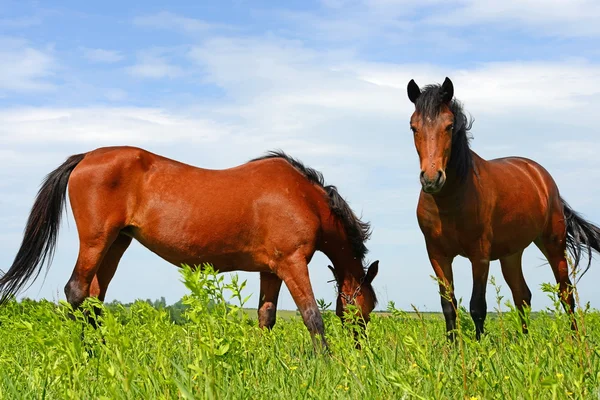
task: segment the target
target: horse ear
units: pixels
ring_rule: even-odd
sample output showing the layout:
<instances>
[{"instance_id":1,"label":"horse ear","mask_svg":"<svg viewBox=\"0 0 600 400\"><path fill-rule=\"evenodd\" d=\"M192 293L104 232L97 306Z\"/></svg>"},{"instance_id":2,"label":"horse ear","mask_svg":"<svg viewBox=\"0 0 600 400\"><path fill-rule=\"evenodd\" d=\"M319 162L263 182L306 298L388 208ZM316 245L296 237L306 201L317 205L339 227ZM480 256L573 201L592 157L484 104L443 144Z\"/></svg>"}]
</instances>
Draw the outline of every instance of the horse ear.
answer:
<instances>
[{"instance_id":1,"label":"horse ear","mask_svg":"<svg viewBox=\"0 0 600 400\"><path fill-rule=\"evenodd\" d=\"M379 262L380 261L376 260L369 267L367 273L365 277L365 282L369 284L371 284L374 279L378 273L378 268Z\"/></svg>"},{"instance_id":2,"label":"horse ear","mask_svg":"<svg viewBox=\"0 0 600 400\"><path fill-rule=\"evenodd\" d=\"M328 265L328 267L334 276L334 277L337 281L337 277L335 269L330 265Z\"/></svg>"},{"instance_id":3,"label":"horse ear","mask_svg":"<svg viewBox=\"0 0 600 400\"><path fill-rule=\"evenodd\" d=\"M452 99L454 94L454 90L452 81L447 77L446 77L443 83L441 88L443 93L442 98L443 102L445 103L449 103Z\"/></svg>"},{"instance_id":4,"label":"horse ear","mask_svg":"<svg viewBox=\"0 0 600 400\"><path fill-rule=\"evenodd\" d=\"M415 79L411 79L408 84L407 86L407 90L408 96L410 100L412 103L416 103L417 100L421 93L419 86L418 86L414 80Z\"/></svg>"}]
</instances>

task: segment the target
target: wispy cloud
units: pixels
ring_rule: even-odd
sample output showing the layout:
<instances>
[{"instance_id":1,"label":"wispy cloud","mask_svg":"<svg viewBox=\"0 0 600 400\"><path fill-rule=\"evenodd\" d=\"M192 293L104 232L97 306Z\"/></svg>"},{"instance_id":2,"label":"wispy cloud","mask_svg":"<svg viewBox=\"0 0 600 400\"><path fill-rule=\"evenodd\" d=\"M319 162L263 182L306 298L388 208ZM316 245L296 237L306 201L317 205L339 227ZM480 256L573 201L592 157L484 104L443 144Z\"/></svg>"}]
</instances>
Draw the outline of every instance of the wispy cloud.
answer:
<instances>
[{"instance_id":1,"label":"wispy cloud","mask_svg":"<svg viewBox=\"0 0 600 400\"><path fill-rule=\"evenodd\" d=\"M150 143L165 143L181 141L204 142L216 140L230 133L228 128L213 121L173 113L165 110L150 108L122 107L115 108L105 107L92 107L88 108L15 108L0 110L0 143L8 144L33 143L81 143L93 146L124 144L144 145Z\"/></svg>"},{"instance_id":2,"label":"wispy cloud","mask_svg":"<svg viewBox=\"0 0 600 400\"><path fill-rule=\"evenodd\" d=\"M566 60L562 61L499 62L480 63L471 68L449 69L427 64L415 65L398 65L370 63L363 63L347 66L348 70L357 74L361 79L379 86L395 88L404 92L408 81L413 78L422 86L430 83L441 82L445 76L451 77L456 87L456 96L467 103L470 109L492 114L513 113L518 110L529 113L534 109L538 112L565 109L575 110L580 114L582 108L593 107L596 102L596 96L600 96L600 64L579 60Z\"/></svg>"},{"instance_id":3,"label":"wispy cloud","mask_svg":"<svg viewBox=\"0 0 600 400\"><path fill-rule=\"evenodd\" d=\"M456 6L447 12L433 15L424 19L427 23L454 26L463 26L480 25L492 23L521 27L530 31L536 30L533 34L550 34L571 37L600 35L600 26L597 22L600 18L600 3L594 0L559 0L555 1L531 0L490 0L483 2L476 0L463 0L455 2Z\"/></svg>"},{"instance_id":4,"label":"wispy cloud","mask_svg":"<svg viewBox=\"0 0 600 400\"><path fill-rule=\"evenodd\" d=\"M301 42L278 39L269 40L249 39L219 38L206 41L204 45L195 47L189 52L190 56L201 68L207 81L221 87L240 101L251 102L263 112L269 112L272 123L281 118L282 126L294 127L299 124L306 128L305 122L316 121L333 110L360 112L392 113L396 106L384 104L387 97L393 94L389 87L381 89L335 68L352 57L344 52L320 52L305 47ZM301 112L313 115L308 118L298 119L298 113ZM252 114L257 115L255 109Z\"/></svg>"},{"instance_id":5,"label":"wispy cloud","mask_svg":"<svg viewBox=\"0 0 600 400\"><path fill-rule=\"evenodd\" d=\"M128 93L124 90L116 88L109 88L111 89L106 89L103 91L104 95L105 98L111 101L122 101L127 99L128 95Z\"/></svg>"},{"instance_id":6,"label":"wispy cloud","mask_svg":"<svg viewBox=\"0 0 600 400\"><path fill-rule=\"evenodd\" d=\"M83 54L86 59L92 62L99 63L115 63L125 59L122 53L118 51L96 48L82 48Z\"/></svg>"},{"instance_id":7,"label":"wispy cloud","mask_svg":"<svg viewBox=\"0 0 600 400\"><path fill-rule=\"evenodd\" d=\"M222 38L205 41L204 45L193 47L189 56L203 68L207 80L225 89L238 99L249 99L257 104L261 102L277 108L288 105L293 116L295 107L318 107L315 116L330 110L343 110L392 118L411 112L412 104L407 100L405 92L408 81L413 78L421 85L443 81L445 76L451 77L455 84L457 97L467 103L468 109L489 114L548 112L567 109L577 113L594 108L600 95L600 64L581 60L479 63L469 68L445 68L431 64L396 64L359 61L352 53L321 52L307 48L299 41Z\"/></svg>"},{"instance_id":8,"label":"wispy cloud","mask_svg":"<svg viewBox=\"0 0 600 400\"><path fill-rule=\"evenodd\" d=\"M42 18L38 16L21 16L23 17L5 18L0 18L0 27L7 29L18 29L27 28L38 25L42 23Z\"/></svg>"},{"instance_id":9,"label":"wispy cloud","mask_svg":"<svg viewBox=\"0 0 600 400\"><path fill-rule=\"evenodd\" d=\"M53 74L56 67L56 62L50 50L42 50L31 47L27 41L19 39L5 38L0 38L0 75L0 94L3 92L30 92L45 91L53 89L54 85L49 79Z\"/></svg>"},{"instance_id":10,"label":"wispy cloud","mask_svg":"<svg viewBox=\"0 0 600 400\"><path fill-rule=\"evenodd\" d=\"M137 63L127 68L128 73L133 76L140 78L158 79L163 78L177 78L184 75L184 69L177 64L169 62L168 55L169 57L168 51L164 49L150 49L138 53L137 57Z\"/></svg>"},{"instance_id":11,"label":"wispy cloud","mask_svg":"<svg viewBox=\"0 0 600 400\"><path fill-rule=\"evenodd\" d=\"M161 78L175 78L181 76L183 73L183 69L175 65L172 65L163 59L156 58L152 59L146 59L128 68L128 72L135 77L156 79Z\"/></svg>"},{"instance_id":12,"label":"wispy cloud","mask_svg":"<svg viewBox=\"0 0 600 400\"><path fill-rule=\"evenodd\" d=\"M600 18L600 3L594 0L561 0L548 2L539 0L493 0L489 1L469 0L452 0L448 1L434 0L322 0L320 9L309 9L301 11L280 10L271 12L277 18L282 19L295 28L283 31L288 35L298 38L308 38L321 42L343 43L347 46L369 53L376 51L389 52L408 51L420 57L429 50L438 53L460 53L470 51L483 52L482 47L501 44L505 47L516 43L502 41L518 32L536 37L557 38L592 38L600 35L600 25L596 23ZM519 45L528 45L525 40Z\"/></svg>"},{"instance_id":13,"label":"wispy cloud","mask_svg":"<svg viewBox=\"0 0 600 400\"><path fill-rule=\"evenodd\" d=\"M598 164L598 156L600 153L600 143L596 140L559 140L551 143L547 143L545 147L557 158L564 161L575 162L584 162L587 164ZM594 132L592 136L597 137L597 132Z\"/></svg>"},{"instance_id":14,"label":"wispy cloud","mask_svg":"<svg viewBox=\"0 0 600 400\"><path fill-rule=\"evenodd\" d=\"M154 14L136 17L132 20L135 26L159 29L165 29L185 32L186 33L197 33L206 32L210 30L229 27L227 25L211 23L198 19L190 18L164 11Z\"/></svg>"}]
</instances>

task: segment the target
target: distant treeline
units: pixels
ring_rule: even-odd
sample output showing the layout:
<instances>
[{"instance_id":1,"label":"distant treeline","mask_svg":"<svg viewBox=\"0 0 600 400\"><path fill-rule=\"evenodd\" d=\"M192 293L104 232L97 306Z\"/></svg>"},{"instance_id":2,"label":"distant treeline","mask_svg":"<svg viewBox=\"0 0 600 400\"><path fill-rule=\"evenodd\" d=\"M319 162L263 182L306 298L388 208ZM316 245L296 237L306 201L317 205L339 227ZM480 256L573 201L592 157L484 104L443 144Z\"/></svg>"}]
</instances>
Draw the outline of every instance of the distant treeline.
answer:
<instances>
[{"instance_id":1,"label":"distant treeline","mask_svg":"<svg viewBox=\"0 0 600 400\"><path fill-rule=\"evenodd\" d=\"M158 310L163 310L167 312L172 322L176 324L183 324L187 321L183 313L190 307L183 303L183 299L182 299L171 305L167 305L165 297L161 297L160 299L154 301L149 299L143 300L137 300L136 302L142 301ZM113 301L105 303L105 307L114 313L118 313L121 308L129 309L134 303L123 303L117 300L113 300Z\"/></svg>"}]
</instances>

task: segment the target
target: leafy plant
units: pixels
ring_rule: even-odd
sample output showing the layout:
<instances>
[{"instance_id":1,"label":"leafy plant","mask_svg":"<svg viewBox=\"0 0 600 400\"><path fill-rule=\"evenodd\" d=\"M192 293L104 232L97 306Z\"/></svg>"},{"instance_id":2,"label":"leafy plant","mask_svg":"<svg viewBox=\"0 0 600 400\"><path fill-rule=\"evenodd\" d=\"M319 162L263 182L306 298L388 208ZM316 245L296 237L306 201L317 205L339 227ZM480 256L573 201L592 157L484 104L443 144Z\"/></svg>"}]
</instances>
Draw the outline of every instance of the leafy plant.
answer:
<instances>
[{"instance_id":1,"label":"leafy plant","mask_svg":"<svg viewBox=\"0 0 600 400\"><path fill-rule=\"evenodd\" d=\"M0 310L0 399L53 399L76 398L119 399L289 398L342 399L452 398L483 399L597 398L600 385L600 313L586 306L577 310L573 317L581 328L576 334L570 330L571 317L564 312L555 287L547 284L543 288L553 300L553 306L543 312L527 313L529 335L520 334L521 320L514 306L503 312L498 298L497 315L491 314L486 323L487 332L480 342L475 341L468 313L459 305L459 324L455 345L446 340L442 314L400 311L390 302L386 313L374 313L361 340L362 350L355 350L353 330L360 325L360 316L349 310L344 325L329 309L330 305L320 301L331 351L329 355L315 355L310 337L300 316L280 317L273 331L259 329L256 320L244 311L248 297L244 294L245 284L234 276L229 282L207 265L202 268L182 268L182 278L190 293L179 303L181 320L175 324L170 307L163 302L141 301L126 305L114 303L104 307L93 299L86 302L81 310L72 311L67 304L25 300L8 304ZM101 325L95 330L85 321L95 317Z\"/></svg>"}]
</instances>

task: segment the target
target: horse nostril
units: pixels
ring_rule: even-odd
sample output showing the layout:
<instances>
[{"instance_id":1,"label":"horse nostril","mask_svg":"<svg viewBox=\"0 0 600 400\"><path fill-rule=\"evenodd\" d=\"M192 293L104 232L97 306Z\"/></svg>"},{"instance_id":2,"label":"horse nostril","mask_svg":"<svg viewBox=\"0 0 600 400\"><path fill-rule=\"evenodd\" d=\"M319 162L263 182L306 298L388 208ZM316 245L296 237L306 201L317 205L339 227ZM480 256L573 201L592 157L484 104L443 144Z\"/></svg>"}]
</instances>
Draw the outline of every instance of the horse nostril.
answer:
<instances>
[{"instance_id":1,"label":"horse nostril","mask_svg":"<svg viewBox=\"0 0 600 400\"><path fill-rule=\"evenodd\" d=\"M440 185L442 183L443 177L443 173L440 169L440 171L438 171L436 182L436 185Z\"/></svg>"},{"instance_id":2,"label":"horse nostril","mask_svg":"<svg viewBox=\"0 0 600 400\"><path fill-rule=\"evenodd\" d=\"M425 175L425 171L421 171L420 174L420 182L423 184L427 183L426 182Z\"/></svg>"}]
</instances>

